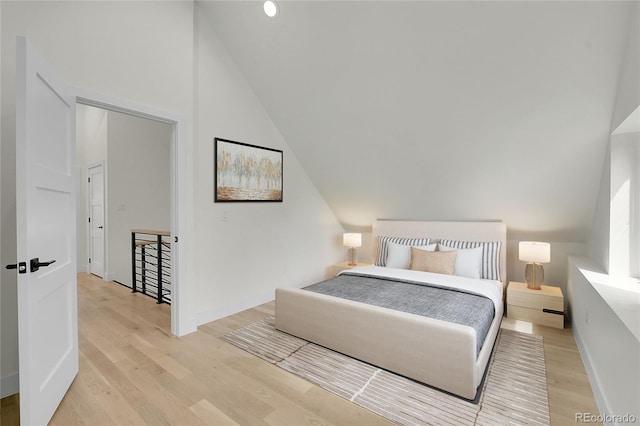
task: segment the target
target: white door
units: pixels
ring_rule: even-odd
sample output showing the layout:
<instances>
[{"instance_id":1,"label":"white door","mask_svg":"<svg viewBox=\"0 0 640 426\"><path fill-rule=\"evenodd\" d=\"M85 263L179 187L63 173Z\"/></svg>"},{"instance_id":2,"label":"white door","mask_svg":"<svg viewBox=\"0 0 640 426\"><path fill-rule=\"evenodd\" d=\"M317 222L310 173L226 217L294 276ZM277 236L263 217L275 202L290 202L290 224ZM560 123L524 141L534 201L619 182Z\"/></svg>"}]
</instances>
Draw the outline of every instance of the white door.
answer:
<instances>
[{"instance_id":1,"label":"white door","mask_svg":"<svg viewBox=\"0 0 640 426\"><path fill-rule=\"evenodd\" d=\"M18 262L27 268L18 272L19 372L21 422L26 425L43 425L48 423L78 371L77 301L76 284L76 221L74 168L75 148L75 99L69 96L69 90L58 80L42 57L29 44L25 38L17 38L16 133L16 177L17 245ZM39 268L36 259L42 264Z\"/></svg>"},{"instance_id":2,"label":"white door","mask_svg":"<svg viewBox=\"0 0 640 426\"><path fill-rule=\"evenodd\" d=\"M104 218L104 168L103 164L98 164L88 168L89 202L89 265L89 272L102 278L104 277L104 227L105 223Z\"/></svg>"}]
</instances>

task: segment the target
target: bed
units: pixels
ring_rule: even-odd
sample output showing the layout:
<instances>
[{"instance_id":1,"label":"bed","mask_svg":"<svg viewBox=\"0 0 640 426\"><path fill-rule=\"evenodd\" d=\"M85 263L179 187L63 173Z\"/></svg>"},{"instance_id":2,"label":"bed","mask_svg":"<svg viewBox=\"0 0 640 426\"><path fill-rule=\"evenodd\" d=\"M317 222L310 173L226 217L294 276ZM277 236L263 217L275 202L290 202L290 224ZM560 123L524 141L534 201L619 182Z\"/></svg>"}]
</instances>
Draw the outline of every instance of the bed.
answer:
<instances>
[{"instance_id":1,"label":"bed","mask_svg":"<svg viewBox=\"0 0 640 426\"><path fill-rule=\"evenodd\" d=\"M488 363L503 315L503 297L506 278L506 225L500 222L438 222L377 220L373 226L372 263L383 264L379 242L390 250L389 240L379 237L393 237L412 244L409 238L428 237L429 243L442 242L465 249L480 245L483 253L482 278L440 274L379 265L366 266L346 271L327 285L335 291L346 293L362 293L362 289L379 282L383 285L370 293L381 293L380 288L389 289L385 284L426 288L472 294L490 300L493 311L484 328L485 337L481 338L477 325L463 323L457 320L429 317L414 313L421 303L415 302L412 308L389 307L382 303L365 301L343 294L339 297L312 289L278 288L276 292L275 323L277 329L470 400L474 399ZM345 283L353 281L361 287L357 290L351 290ZM487 262L487 247L492 247L491 256L492 262ZM475 314L466 316L473 322Z\"/></svg>"}]
</instances>

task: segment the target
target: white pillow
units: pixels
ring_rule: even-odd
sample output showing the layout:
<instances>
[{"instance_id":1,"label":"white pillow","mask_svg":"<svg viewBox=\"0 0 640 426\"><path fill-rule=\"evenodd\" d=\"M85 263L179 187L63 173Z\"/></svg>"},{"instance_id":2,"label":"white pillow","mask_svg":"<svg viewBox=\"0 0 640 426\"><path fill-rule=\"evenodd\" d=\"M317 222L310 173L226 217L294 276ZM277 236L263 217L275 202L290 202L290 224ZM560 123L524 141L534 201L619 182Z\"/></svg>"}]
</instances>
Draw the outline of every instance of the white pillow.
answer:
<instances>
[{"instance_id":1,"label":"white pillow","mask_svg":"<svg viewBox=\"0 0 640 426\"><path fill-rule=\"evenodd\" d=\"M482 259L481 272L480 278L492 280L502 281L500 270L501 270L501 256L502 242L474 242L466 241L446 240L444 239L439 241L441 245L458 249L468 249L482 247L483 251Z\"/></svg>"},{"instance_id":2,"label":"white pillow","mask_svg":"<svg viewBox=\"0 0 640 426\"><path fill-rule=\"evenodd\" d=\"M427 245L417 246L406 245L388 242L387 247L388 252L385 266L390 268L409 269L411 262L411 247L427 251L435 251L436 243Z\"/></svg>"},{"instance_id":3,"label":"white pillow","mask_svg":"<svg viewBox=\"0 0 640 426\"><path fill-rule=\"evenodd\" d=\"M440 244L438 249L441 251L449 251L456 250L458 251L455 264L455 275L472 278L480 279L482 268L482 264L483 248L481 247L466 249L455 248Z\"/></svg>"},{"instance_id":4,"label":"white pillow","mask_svg":"<svg viewBox=\"0 0 640 426\"><path fill-rule=\"evenodd\" d=\"M431 244L431 238L414 238L400 237L378 236L378 243L379 241L375 264L377 266L386 266L386 262L388 254L387 243L392 242L397 244L401 244L409 246L421 246Z\"/></svg>"}]
</instances>

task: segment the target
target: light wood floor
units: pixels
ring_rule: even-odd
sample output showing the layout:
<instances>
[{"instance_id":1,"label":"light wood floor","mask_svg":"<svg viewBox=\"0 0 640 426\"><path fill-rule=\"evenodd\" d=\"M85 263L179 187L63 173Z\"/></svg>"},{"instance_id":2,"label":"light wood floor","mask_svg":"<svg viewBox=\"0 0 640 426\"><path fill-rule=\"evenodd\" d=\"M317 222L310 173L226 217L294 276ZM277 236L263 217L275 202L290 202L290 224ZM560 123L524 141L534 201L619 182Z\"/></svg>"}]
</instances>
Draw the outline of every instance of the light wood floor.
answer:
<instances>
[{"instance_id":1,"label":"light wood floor","mask_svg":"<svg viewBox=\"0 0 640 426\"><path fill-rule=\"evenodd\" d=\"M157 305L153 299L139 294L131 294L128 289L87 274L79 274L78 286L80 371L52 420L51 425L121 425L130 424L169 425L369 425L392 424L380 417L218 339L220 335L273 314L274 306L272 302L199 327L198 332L179 338L170 336L170 306ZM570 329L561 330L534 326L533 333L544 336L544 342L552 425L573 424L576 412L598 413L590 385ZM2 426L18 424L17 396L2 399L1 410Z\"/></svg>"}]
</instances>

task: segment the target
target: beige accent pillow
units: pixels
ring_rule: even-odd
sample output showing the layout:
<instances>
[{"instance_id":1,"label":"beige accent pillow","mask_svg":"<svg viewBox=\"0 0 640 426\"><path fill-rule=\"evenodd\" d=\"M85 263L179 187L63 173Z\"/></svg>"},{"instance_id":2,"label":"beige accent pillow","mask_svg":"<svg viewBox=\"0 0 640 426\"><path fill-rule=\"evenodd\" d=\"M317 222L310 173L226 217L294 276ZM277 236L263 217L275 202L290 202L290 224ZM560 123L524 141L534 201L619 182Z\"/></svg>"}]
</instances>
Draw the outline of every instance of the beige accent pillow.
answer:
<instances>
[{"instance_id":1,"label":"beige accent pillow","mask_svg":"<svg viewBox=\"0 0 640 426\"><path fill-rule=\"evenodd\" d=\"M453 275L455 271L455 265L457 254L457 250L438 252L431 252L411 247L411 260L410 269L415 270L438 273L442 274Z\"/></svg>"}]
</instances>

